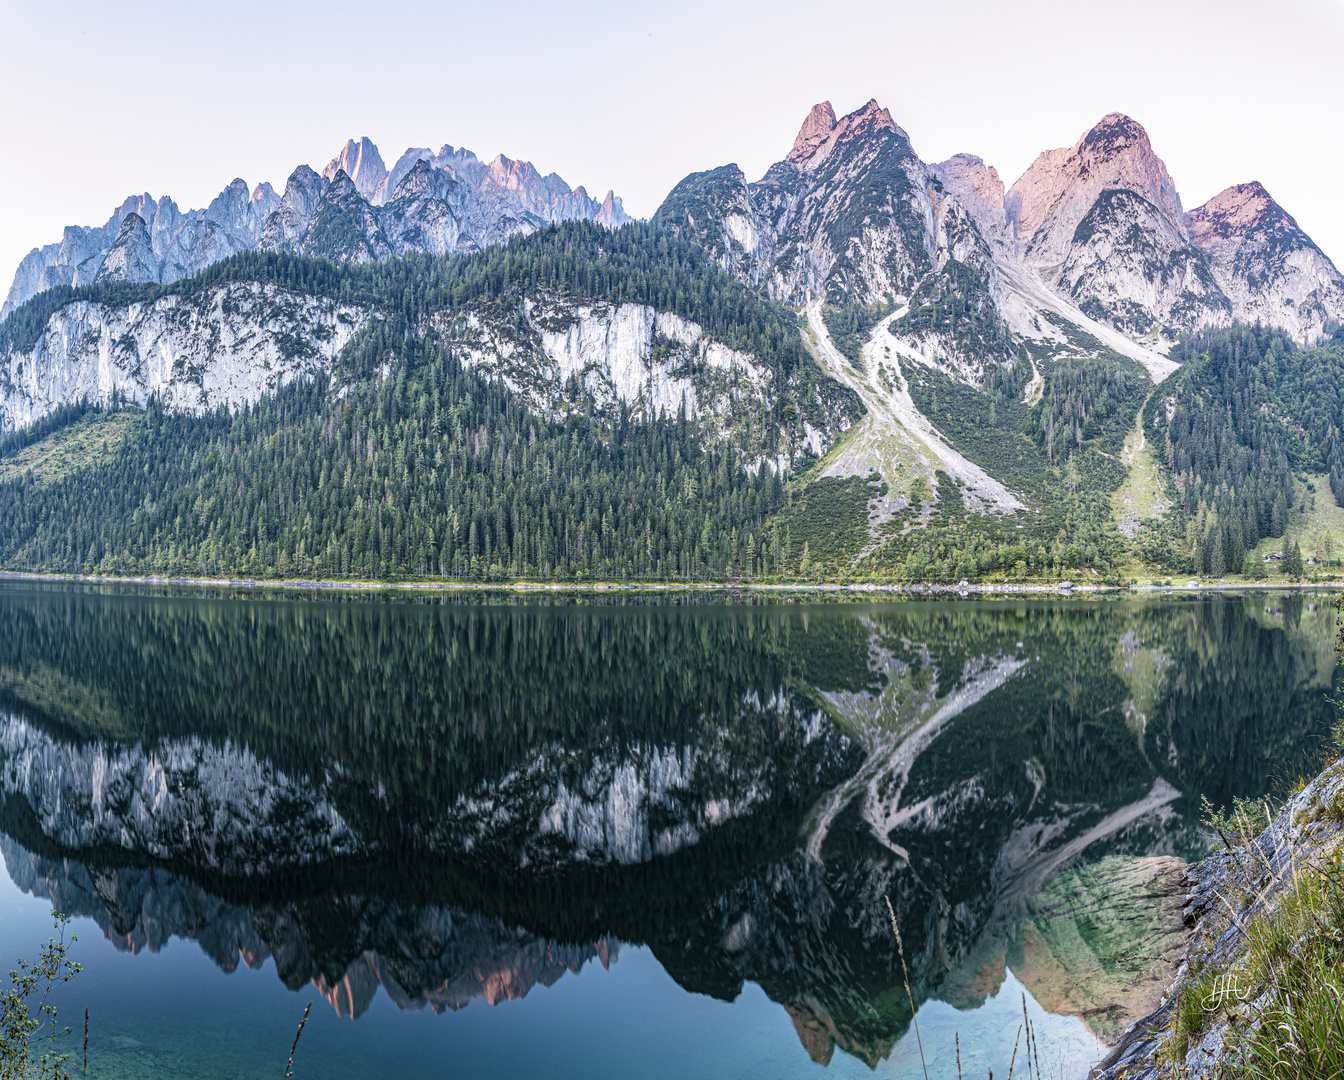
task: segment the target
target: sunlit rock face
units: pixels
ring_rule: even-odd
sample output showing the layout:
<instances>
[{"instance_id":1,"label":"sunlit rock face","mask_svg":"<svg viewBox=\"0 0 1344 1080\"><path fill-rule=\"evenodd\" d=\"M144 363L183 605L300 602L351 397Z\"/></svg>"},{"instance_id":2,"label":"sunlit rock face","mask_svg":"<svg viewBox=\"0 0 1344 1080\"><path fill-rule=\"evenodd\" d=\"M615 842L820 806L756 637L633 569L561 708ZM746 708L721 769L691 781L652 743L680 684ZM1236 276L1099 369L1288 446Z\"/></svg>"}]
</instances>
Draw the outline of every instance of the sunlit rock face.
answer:
<instances>
[{"instance_id":1,"label":"sunlit rock face","mask_svg":"<svg viewBox=\"0 0 1344 1080\"><path fill-rule=\"evenodd\" d=\"M1155 154L1144 127L1123 114L1109 114L1082 135L1072 147L1043 152L1004 197L1007 221L1025 263L1036 271L1047 284L1079 305L1089 315L1138 337L1163 327L1193 328L1229 322L1230 306L1184 226L1179 195L1163 161Z\"/></svg>"},{"instance_id":2,"label":"sunlit rock face","mask_svg":"<svg viewBox=\"0 0 1344 1080\"><path fill-rule=\"evenodd\" d=\"M1012 187L1005 200L1016 238L1026 244L1028 262L1046 266L1062 264L1073 243L1073 234L1104 190L1126 190L1152 204L1158 215L1178 230L1182 211L1180 197L1164 163L1154 152L1145 129L1127 115L1111 113L1082 135L1072 147L1042 152Z\"/></svg>"},{"instance_id":3,"label":"sunlit rock face","mask_svg":"<svg viewBox=\"0 0 1344 1080\"><path fill-rule=\"evenodd\" d=\"M1249 323L1258 321L1283 328L1300 341L1313 342L1322 336L1327 322L1339 319L1344 309L1344 276L1259 182L1231 186L1185 217L1193 241L1206 255L1215 278L1231 302L1233 318Z\"/></svg>"},{"instance_id":4,"label":"sunlit rock face","mask_svg":"<svg viewBox=\"0 0 1344 1080\"><path fill-rule=\"evenodd\" d=\"M1186 215L1175 182L1139 122L1120 113L1108 114L1068 147L1043 152L1008 190L995 168L972 153L924 164L887 110L872 102L839 119L829 103L819 103L807 115L788 154L754 184L734 165L688 176L671 192L654 217L694 237L730 272L793 306L821 298L836 306L887 303L897 311L888 329L911 357L973 383L985 378L991 362L1012 363L999 339L1017 335L1050 349L1078 349L1079 331L1142 363L1159 379L1171 370L1164 353L1182 331L1259 318L1309 343L1317 338L1326 320L1344 317L1338 273L1293 223L1252 225L1246 213L1235 246L1248 254L1236 268L1226 239L1214 243L1199 211ZM941 326L926 313L951 295L968 306L960 331ZM1269 298L1253 294L1272 281Z\"/></svg>"}]
</instances>

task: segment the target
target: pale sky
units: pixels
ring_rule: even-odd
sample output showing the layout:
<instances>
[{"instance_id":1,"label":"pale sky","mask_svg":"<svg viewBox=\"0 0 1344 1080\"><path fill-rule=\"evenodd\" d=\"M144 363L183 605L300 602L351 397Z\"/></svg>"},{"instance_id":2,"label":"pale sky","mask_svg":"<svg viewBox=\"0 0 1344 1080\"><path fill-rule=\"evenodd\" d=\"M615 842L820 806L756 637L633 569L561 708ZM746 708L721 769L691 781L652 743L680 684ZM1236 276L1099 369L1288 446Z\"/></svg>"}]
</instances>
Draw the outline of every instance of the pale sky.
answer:
<instances>
[{"instance_id":1,"label":"pale sky","mask_svg":"<svg viewBox=\"0 0 1344 1080\"><path fill-rule=\"evenodd\" d=\"M931 163L963 151L981 155L1010 184L1041 150L1070 144L1107 111L1126 112L1144 124L1189 210L1231 184L1258 179L1338 265L1344 265L1344 94L1344 0L1148 0L890 1L566 3L562 0L465 3L232 0L227 3L106 0L0 0L0 125L10 162L0 174L0 296L7 292L17 261L35 245L58 241L64 224L100 225L129 193L171 194L181 208L205 206L234 176L281 186L299 162L321 168L349 137L370 136L389 165L408 146L465 145L485 160L502 151L600 196L613 187L635 216L647 216L686 173L736 161L753 180L785 154L812 103L829 99L840 115L875 97L910 134L916 153Z\"/></svg>"}]
</instances>

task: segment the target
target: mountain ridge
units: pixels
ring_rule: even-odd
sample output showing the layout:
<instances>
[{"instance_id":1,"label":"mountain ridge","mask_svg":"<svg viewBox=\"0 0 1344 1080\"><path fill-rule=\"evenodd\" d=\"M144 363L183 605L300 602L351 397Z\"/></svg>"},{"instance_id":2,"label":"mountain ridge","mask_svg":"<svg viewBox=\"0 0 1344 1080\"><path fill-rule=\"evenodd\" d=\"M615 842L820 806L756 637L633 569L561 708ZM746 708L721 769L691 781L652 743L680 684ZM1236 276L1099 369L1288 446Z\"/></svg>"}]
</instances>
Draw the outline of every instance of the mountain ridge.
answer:
<instances>
[{"instance_id":1,"label":"mountain ridge","mask_svg":"<svg viewBox=\"0 0 1344 1080\"><path fill-rule=\"evenodd\" d=\"M613 190L601 200L592 199L583 187L571 188L555 173L543 177L530 162L499 157L482 164L471 151L445 144L437 155L420 148L409 148L388 171L373 141L364 136L357 142L352 138L319 174L305 164L292 171L281 196L265 181L249 191L245 181L235 178L205 209L181 211L170 197L131 196L118 206L102 227L67 226L62 241L35 248L20 262L0 311L0 323L29 298L57 285L77 287L96 281L129 213L139 215L150 234L149 252L141 248L129 262L121 255L105 280L171 283L243 250L312 250L325 255L386 258L395 251L378 233L385 231L378 209L396 199L401 182L421 160L453 183L456 199L429 197L446 205L432 208L416 207L422 219L456 219L453 242L470 251L555 221L585 219L615 227L630 219ZM368 204L368 211L354 206L344 185L333 198L342 199L341 213L364 220L365 244L355 243L347 236L342 244L307 243L322 197L342 172L359 200ZM418 246L415 240L426 221L421 220L395 230L409 240L394 252L423 249L441 255L431 239L443 231L429 228L429 247Z\"/></svg>"}]
</instances>

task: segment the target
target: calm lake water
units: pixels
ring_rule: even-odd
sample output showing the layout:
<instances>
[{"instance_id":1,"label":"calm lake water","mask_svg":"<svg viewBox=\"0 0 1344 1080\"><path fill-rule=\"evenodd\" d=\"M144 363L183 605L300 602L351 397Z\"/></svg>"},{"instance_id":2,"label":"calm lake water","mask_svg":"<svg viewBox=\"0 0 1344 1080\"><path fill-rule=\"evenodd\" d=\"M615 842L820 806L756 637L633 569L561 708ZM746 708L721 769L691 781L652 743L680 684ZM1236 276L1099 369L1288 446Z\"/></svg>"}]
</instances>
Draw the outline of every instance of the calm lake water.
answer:
<instances>
[{"instance_id":1,"label":"calm lake water","mask_svg":"<svg viewBox=\"0 0 1344 1080\"><path fill-rule=\"evenodd\" d=\"M1115 881L1162 855L1194 860L1206 849L1197 803L1270 793L1315 770L1331 715L1333 615L1327 595L1159 596L1141 600L766 603L732 598L548 599L260 594L3 584L0 598L0 962L32 953L50 931L52 906L73 916L84 973L59 1002L76 1027L90 1007L89 1076L279 1077L305 1003L315 1002L294 1062L295 1077L834 1077L923 1074L884 896L896 908L930 1076L955 1076L958 1039L967 1076L1006 1071L1024 1008L1036 1027L1046 1076L1082 1075L1123 1015L1105 991L1152 965L1114 910Z\"/></svg>"}]
</instances>

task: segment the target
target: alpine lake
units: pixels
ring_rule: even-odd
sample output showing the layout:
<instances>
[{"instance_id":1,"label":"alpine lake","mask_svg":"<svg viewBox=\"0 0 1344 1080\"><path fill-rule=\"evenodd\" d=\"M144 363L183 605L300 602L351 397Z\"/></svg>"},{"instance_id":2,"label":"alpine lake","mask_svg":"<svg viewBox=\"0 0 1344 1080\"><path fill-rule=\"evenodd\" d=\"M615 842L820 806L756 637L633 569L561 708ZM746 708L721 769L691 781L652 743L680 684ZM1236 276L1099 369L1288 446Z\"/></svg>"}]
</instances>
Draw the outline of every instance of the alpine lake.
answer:
<instances>
[{"instance_id":1,"label":"alpine lake","mask_svg":"<svg viewBox=\"0 0 1344 1080\"><path fill-rule=\"evenodd\" d=\"M927 599L875 603L733 594L526 595L186 589L7 582L0 588L0 964L32 956L52 932L52 908L70 915L83 974L55 994L79 1076L84 1008L89 1008L88 1077L280 1078L306 1004L313 1006L292 1061L293 1077L710 1078L921 1076L1005 1076L1026 1015L1035 1034L1032 1075L1081 1079L1119 1031L1156 1005L1180 923L1179 868L1209 848L1199 803L1277 795L1316 772L1332 718L1335 616L1328 593L1160 593L1092 599ZM887 899L902 935L908 997Z\"/></svg>"}]
</instances>

